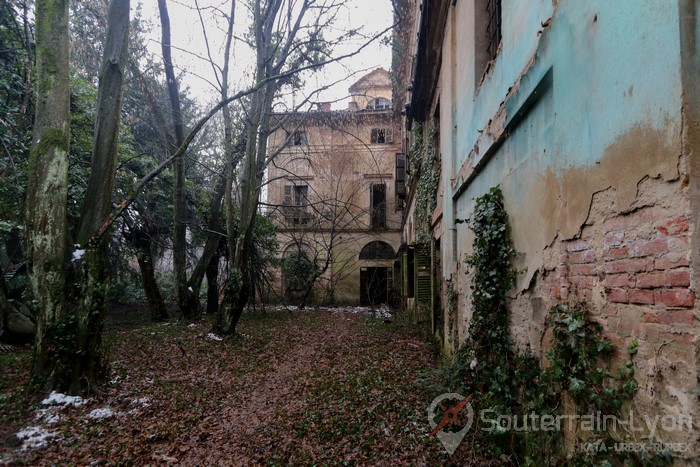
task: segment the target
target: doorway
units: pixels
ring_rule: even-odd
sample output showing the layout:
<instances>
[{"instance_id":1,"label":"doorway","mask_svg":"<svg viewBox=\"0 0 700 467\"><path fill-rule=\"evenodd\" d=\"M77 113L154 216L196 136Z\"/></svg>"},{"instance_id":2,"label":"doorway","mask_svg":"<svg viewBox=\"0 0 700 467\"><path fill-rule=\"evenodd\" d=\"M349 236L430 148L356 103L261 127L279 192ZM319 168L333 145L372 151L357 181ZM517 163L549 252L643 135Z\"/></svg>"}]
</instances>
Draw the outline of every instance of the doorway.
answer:
<instances>
[{"instance_id":1,"label":"doorway","mask_svg":"<svg viewBox=\"0 0 700 467\"><path fill-rule=\"evenodd\" d=\"M366 306L388 303L388 267L362 267L360 271L360 301L361 305Z\"/></svg>"}]
</instances>

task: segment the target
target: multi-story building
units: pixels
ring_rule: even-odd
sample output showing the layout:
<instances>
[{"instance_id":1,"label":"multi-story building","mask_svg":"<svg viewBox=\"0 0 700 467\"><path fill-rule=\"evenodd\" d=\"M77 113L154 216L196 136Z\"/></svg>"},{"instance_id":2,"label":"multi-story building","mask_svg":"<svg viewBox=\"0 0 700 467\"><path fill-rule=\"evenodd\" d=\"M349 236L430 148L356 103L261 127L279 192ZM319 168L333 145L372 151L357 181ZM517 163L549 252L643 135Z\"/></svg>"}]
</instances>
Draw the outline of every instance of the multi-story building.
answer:
<instances>
[{"instance_id":1,"label":"multi-story building","mask_svg":"<svg viewBox=\"0 0 700 467\"><path fill-rule=\"evenodd\" d=\"M433 165L426 169L439 176L433 210L421 218L415 190L419 180L411 180L402 234L407 265L421 254L425 275L416 274L402 292L410 306L421 305L430 310L436 335L442 336L447 351L453 351L468 336L470 320L470 280L463 260L472 250L473 232L462 222L474 212L475 200L497 184L503 192L521 273L508 301L511 336L519 347L528 348L544 361L547 310L558 303L584 302L617 350L639 345L633 364L639 385L633 408L644 417L700 417L697 393L700 362L697 290L700 265L698 252L700 117L697 1L507 1L495 0L451 1L405 0L397 2L403 23L394 70L397 80L396 98L406 105L407 128L421 125L422 135L403 134L404 152L409 150L411 139L433 139ZM678 456L698 461L697 427L655 432L662 441L689 443L692 449ZM448 288L457 305L447 307ZM417 224L427 225L428 235L421 236ZM420 297L416 290L427 287L428 293ZM409 154L409 170L417 163Z\"/></svg>"},{"instance_id":2,"label":"multi-story building","mask_svg":"<svg viewBox=\"0 0 700 467\"><path fill-rule=\"evenodd\" d=\"M295 301L305 295L310 276L316 276L311 291L313 301L319 303L366 304L386 303L393 299L394 267L395 252L399 245L401 208L396 189L405 175L396 171L403 161L398 140L393 136L400 134L399 121L392 107L392 90L388 72L381 68L370 72L350 87L351 102L346 110L332 110L330 104L322 103L314 111L274 114L276 130L269 138L269 152L274 158L268 169L267 205L279 228L278 238L283 261L283 266L274 285L272 300Z\"/></svg>"}]
</instances>

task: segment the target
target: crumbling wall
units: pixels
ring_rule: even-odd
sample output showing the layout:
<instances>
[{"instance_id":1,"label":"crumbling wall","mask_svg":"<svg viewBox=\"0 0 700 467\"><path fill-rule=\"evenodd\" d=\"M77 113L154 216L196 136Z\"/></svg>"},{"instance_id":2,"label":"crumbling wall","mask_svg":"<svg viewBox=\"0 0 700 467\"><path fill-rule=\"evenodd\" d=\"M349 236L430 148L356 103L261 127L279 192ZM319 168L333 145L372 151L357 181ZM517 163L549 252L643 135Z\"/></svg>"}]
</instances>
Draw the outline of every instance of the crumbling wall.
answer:
<instances>
[{"instance_id":1,"label":"crumbling wall","mask_svg":"<svg viewBox=\"0 0 700 467\"><path fill-rule=\"evenodd\" d=\"M546 363L545 353L550 337L545 321L548 310L554 304L568 301L584 303L604 328L606 338L614 344L620 359L628 358L625 351L633 340L638 343L638 352L634 357L635 376L639 385L632 407L639 420L637 440L653 433L655 440L687 444L697 451L695 421L700 420L697 408L697 395L693 390L698 380L696 293L691 286L691 241L695 228L689 220L688 176L684 175L685 160L680 158L681 175L669 181L661 177L645 176L638 181L636 195L630 205L620 206L618 190L612 186L593 194L587 218L575 236L559 236L543 250L543 265L533 275L528 288L512 300L512 330L515 341L523 348L529 347ZM693 452L683 452L680 457L691 456Z\"/></svg>"}]
</instances>

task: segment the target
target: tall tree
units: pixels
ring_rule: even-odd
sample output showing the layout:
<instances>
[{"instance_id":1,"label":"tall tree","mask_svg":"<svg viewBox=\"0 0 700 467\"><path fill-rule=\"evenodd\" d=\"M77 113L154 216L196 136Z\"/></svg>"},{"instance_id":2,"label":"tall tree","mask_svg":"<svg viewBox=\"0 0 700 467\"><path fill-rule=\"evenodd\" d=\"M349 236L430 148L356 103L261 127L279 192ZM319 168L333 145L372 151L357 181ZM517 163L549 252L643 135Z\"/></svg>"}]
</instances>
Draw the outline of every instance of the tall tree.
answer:
<instances>
[{"instance_id":1,"label":"tall tree","mask_svg":"<svg viewBox=\"0 0 700 467\"><path fill-rule=\"evenodd\" d=\"M51 331L67 314L64 289L66 277L68 164L70 105L69 68L68 0L37 0L35 8L36 24L36 84L37 100L28 173L26 208L26 256L28 265L31 291L37 305L38 326L36 343L37 355L34 374L46 380L51 379L55 369L53 345L47 338Z\"/></svg>"},{"instance_id":2,"label":"tall tree","mask_svg":"<svg viewBox=\"0 0 700 467\"><path fill-rule=\"evenodd\" d=\"M174 159L174 179L173 183L174 199L173 269L174 267L177 306L185 318L191 318L198 307L191 302L196 299L188 287L186 265L186 244L187 214L185 172L185 158L183 153ZM182 146L185 138L184 133L179 93L172 60L170 21L166 0L158 0L162 35L161 44L168 91L171 105L172 120L175 139L173 147L173 151Z\"/></svg>"},{"instance_id":3,"label":"tall tree","mask_svg":"<svg viewBox=\"0 0 700 467\"><path fill-rule=\"evenodd\" d=\"M130 0L112 0L109 8L103 62L100 73L96 120L90 178L84 203L77 241L84 247L73 254L74 259L82 259L77 303L66 306L65 272L55 284L61 305L59 314L40 303L40 322L45 323L38 329L37 354L34 375L50 389L65 390L75 394L89 392L95 389L101 370L101 335L107 299L109 266L107 257L108 239L96 234L111 209L111 195L114 182L114 166L116 157L129 26ZM68 0L52 2L37 2L37 30L58 24L60 28L53 33L66 44L60 62L56 56L56 43L37 38L37 50L51 46L50 71L65 69L66 78L68 73ZM65 271L65 245L67 230L65 219L66 197L58 200L55 192L31 190L28 197L28 212L46 202L62 210L53 231L38 239L45 242L59 239L64 243L59 271ZM37 275L37 247L36 215L28 217L28 226L32 225L32 233L28 237L28 243L34 246L32 253L33 268L31 274L33 284L46 278ZM40 151L46 133L35 138ZM48 77L38 68L40 86ZM67 161L66 171L61 180L67 191ZM61 121L58 116L51 116L53 122ZM33 286L35 295L43 293ZM42 112L37 108L37 123ZM69 94L67 81L63 90ZM41 151L34 156L43 156Z\"/></svg>"}]
</instances>

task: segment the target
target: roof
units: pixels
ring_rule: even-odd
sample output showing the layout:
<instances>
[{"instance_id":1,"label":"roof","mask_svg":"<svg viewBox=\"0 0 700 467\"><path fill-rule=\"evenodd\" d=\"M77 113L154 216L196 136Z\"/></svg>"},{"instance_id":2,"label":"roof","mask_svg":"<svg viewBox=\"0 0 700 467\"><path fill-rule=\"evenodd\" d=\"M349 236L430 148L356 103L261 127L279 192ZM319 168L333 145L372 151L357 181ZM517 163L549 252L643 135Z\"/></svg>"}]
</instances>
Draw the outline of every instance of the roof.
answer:
<instances>
[{"instance_id":1,"label":"roof","mask_svg":"<svg viewBox=\"0 0 700 467\"><path fill-rule=\"evenodd\" d=\"M362 77L356 82L349 87L349 92L352 94L356 94L368 89L376 87L391 87L391 82L388 71L380 67L370 72Z\"/></svg>"}]
</instances>

